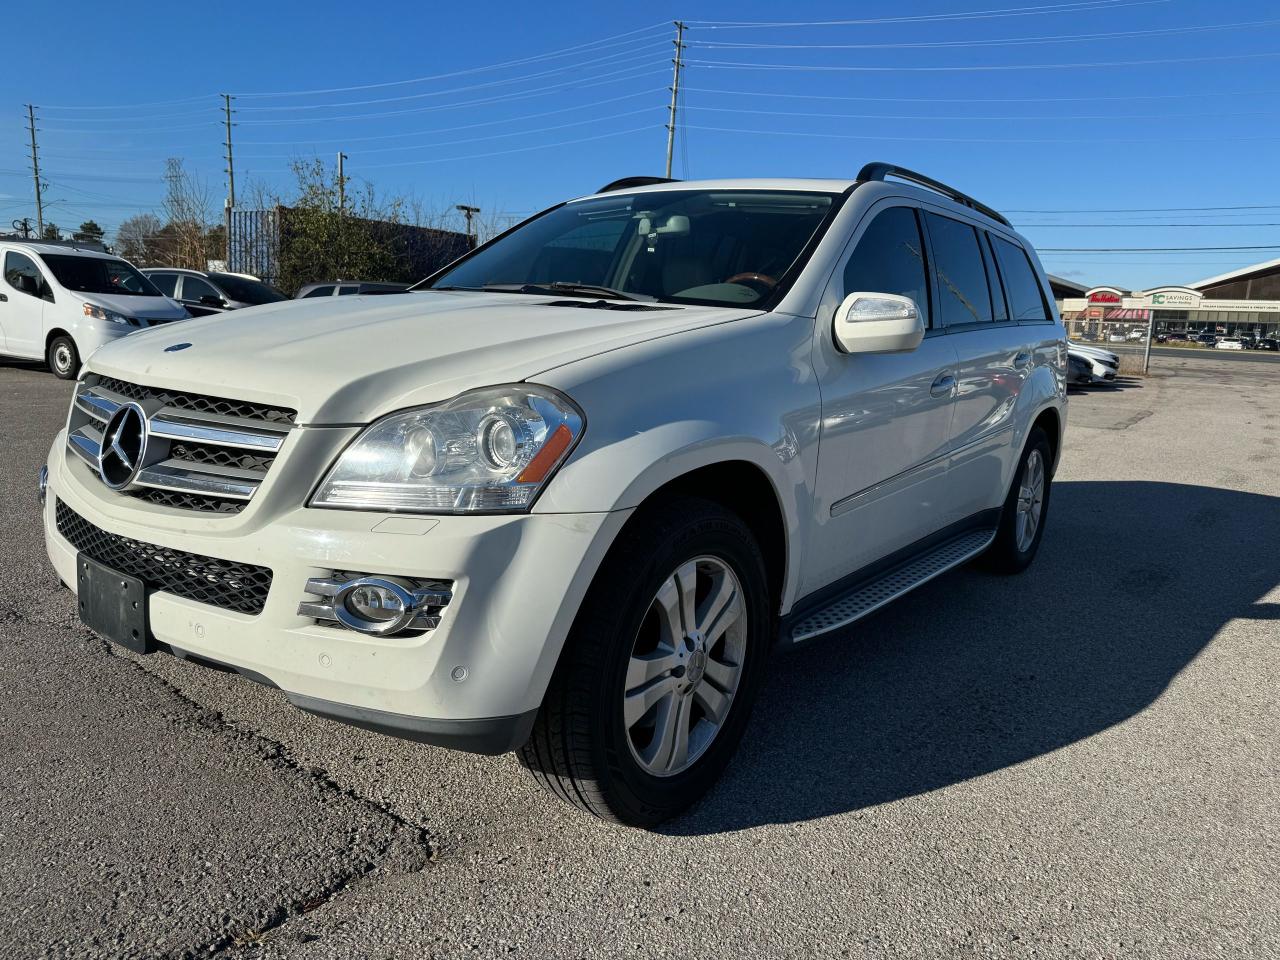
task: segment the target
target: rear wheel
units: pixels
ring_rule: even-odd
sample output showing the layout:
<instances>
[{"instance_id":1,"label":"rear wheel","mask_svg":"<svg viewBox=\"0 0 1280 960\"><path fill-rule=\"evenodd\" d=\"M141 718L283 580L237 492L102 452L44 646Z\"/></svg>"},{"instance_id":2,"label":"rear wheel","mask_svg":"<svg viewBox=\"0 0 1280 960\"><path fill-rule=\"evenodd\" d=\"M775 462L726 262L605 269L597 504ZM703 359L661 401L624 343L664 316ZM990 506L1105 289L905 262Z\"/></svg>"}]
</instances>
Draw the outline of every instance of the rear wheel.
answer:
<instances>
[{"instance_id":1,"label":"rear wheel","mask_svg":"<svg viewBox=\"0 0 1280 960\"><path fill-rule=\"evenodd\" d=\"M59 335L49 342L46 357L48 365L53 373L59 378L65 380L75 379L78 373L80 365L80 358L74 342L69 336Z\"/></svg>"},{"instance_id":2,"label":"rear wheel","mask_svg":"<svg viewBox=\"0 0 1280 960\"><path fill-rule=\"evenodd\" d=\"M649 827L680 813L703 795L723 771L740 741L757 690L768 643L770 616L764 559L748 528L736 515L709 501L684 498L635 517L601 568L578 616L530 737L519 759L545 789L582 810L612 821Z\"/></svg>"},{"instance_id":3,"label":"rear wheel","mask_svg":"<svg viewBox=\"0 0 1280 960\"><path fill-rule=\"evenodd\" d=\"M1049 510L1051 452L1047 436L1041 428L1035 427L1028 438L1012 485L1003 508L999 527L995 539L982 558L983 565L995 572L1007 574L1020 573L1028 567L1038 552Z\"/></svg>"}]
</instances>

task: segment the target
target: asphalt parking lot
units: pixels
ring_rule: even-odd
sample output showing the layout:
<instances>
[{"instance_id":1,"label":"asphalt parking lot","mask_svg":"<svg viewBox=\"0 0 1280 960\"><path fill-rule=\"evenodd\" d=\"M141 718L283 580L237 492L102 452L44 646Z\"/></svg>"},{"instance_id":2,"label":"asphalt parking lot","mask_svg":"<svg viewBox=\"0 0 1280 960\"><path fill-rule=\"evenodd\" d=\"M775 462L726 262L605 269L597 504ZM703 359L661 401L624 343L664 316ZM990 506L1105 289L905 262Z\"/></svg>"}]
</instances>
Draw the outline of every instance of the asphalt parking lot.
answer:
<instances>
[{"instance_id":1,"label":"asphalt parking lot","mask_svg":"<svg viewBox=\"0 0 1280 960\"><path fill-rule=\"evenodd\" d=\"M543 797L512 757L481 758L396 741L296 712L278 692L160 655L142 658L111 648L83 629L44 557L33 480L66 410L71 387L33 367L0 364L0 493L6 503L0 537L0 848L0 939L5 957L693 957L1267 957L1280 956L1280 384L1274 366L1181 356L1154 364L1156 376L1072 395L1068 435L1041 554L1028 574L1007 580L966 569L944 576L849 633L777 660L742 751L718 789L688 816L653 834L596 824Z\"/></svg>"}]
</instances>

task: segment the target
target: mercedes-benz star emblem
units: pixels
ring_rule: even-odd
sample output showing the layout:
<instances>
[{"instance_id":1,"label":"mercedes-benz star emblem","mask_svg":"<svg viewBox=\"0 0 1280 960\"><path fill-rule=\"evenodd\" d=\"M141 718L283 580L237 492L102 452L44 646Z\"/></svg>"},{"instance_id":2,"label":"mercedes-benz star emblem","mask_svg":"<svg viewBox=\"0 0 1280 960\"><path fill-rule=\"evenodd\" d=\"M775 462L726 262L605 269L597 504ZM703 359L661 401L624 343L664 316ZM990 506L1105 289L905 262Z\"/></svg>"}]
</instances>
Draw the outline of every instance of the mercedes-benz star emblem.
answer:
<instances>
[{"instance_id":1,"label":"mercedes-benz star emblem","mask_svg":"<svg viewBox=\"0 0 1280 960\"><path fill-rule=\"evenodd\" d=\"M134 403L127 403L118 408L107 422L103 431L103 440L98 462L98 470L101 478L106 485L116 490L122 490L131 483L144 462L147 442L147 418L141 407Z\"/></svg>"}]
</instances>

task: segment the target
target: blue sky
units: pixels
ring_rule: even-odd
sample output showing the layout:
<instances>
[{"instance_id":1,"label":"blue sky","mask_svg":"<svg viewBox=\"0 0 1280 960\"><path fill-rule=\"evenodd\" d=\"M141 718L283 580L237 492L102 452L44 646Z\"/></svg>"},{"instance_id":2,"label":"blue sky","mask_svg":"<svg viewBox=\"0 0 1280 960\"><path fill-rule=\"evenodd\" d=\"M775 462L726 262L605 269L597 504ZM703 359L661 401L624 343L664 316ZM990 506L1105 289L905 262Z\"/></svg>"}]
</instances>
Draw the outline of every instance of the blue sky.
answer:
<instances>
[{"instance_id":1,"label":"blue sky","mask_svg":"<svg viewBox=\"0 0 1280 960\"><path fill-rule=\"evenodd\" d=\"M347 153L347 173L389 193L415 193L428 208L471 202L491 212L526 213L624 174L662 173L673 18L688 21L683 125L675 156L675 176L800 175L850 177L866 159L891 160L947 180L1002 210L1037 244L1049 271L1091 283L1139 287L1189 281L1280 255L1280 249L1151 253L1048 252L1056 248L1280 246L1280 149L1275 107L1280 89L1280 7L1262 0L940 0L896 4L660 1L648 4L227 3L204 5L87 3L15 4L5 14L7 36L36 38L23 70L4 70L0 89L0 223L34 213L23 103L37 104L50 218L67 230L89 216L110 229L129 215L158 207L164 157L179 156L222 198L220 92L235 93L237 180L287 187L289 159Z\"/></svg>"}]
</instances>

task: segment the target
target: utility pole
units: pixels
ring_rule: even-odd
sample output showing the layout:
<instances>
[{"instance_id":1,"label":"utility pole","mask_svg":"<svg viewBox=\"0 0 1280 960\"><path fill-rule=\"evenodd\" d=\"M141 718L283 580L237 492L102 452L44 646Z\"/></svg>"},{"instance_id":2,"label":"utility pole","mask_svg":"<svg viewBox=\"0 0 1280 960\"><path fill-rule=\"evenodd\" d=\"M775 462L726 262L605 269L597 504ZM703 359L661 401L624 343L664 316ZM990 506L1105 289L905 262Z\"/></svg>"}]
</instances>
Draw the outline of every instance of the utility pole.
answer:
<instances>
[{"instance_id":1,"label":"utility pole","mask_svg":"<svg viewBox=\"0 0 1280 960\"><path fill-rule=\"evenodd\" d=\"M476 238L473 232L473 217L482 210L478 207L459 204L455 208L464 214L466 221L466 230L467 234L474 242Z\"/></svg>"},{"instance_id":2,"label":"utility pole","mask_svg":"<svg viewBox=\"0 0 1280 960\"><path fill-rule=\"evenodd\" d=\"M339 198L339 210L340 214L345 214L345 185L344 162L348 157L344 153L340 151L337 156L337 167Z\"/></svg>"},{"instance_id":3,"label":"utility pole","mask_svg":"<svg viewBox=\"0 0 1280 960\"><path fill-rule=\"evenodd\" d=\"M40 177L34 108L32 104L27 105L29 122L30 142L32 166L37 214L37 238L42 238L44 231L42 193L42 186Z\"/></svg>"},{"instance_id":4,"label":"utility pole","mask_svg":"<svg viewBox=\"0 0 1280 960\"><path fill-rule=\"evenodd\" d=\"M685 25L680 21L675 21L676 33L676 38L673 42L675 47L675 53L673 73L673 83L670 89L671 93L666 153L665 177L670 178L672 171L672 161L676 123L676 115L680 81L683 63L682 57L685 46L682 41Z\"/></svg>"},{"instance_id":5,"label":"utility pole","mask_svg":"<svg viewBox=\"0 0 1280 960\"><path fill-rule=\"evenodd\" d=\"M228 179L228 193L225 205L224 227L225 231L225 249L226 270L233 270L232 259L232 215L235 204L235 191L232 134L232 113L231 102L234 96L223 93L226 140L225 138L226 160L226 171Z\"/></svg>"}]
</instances>

